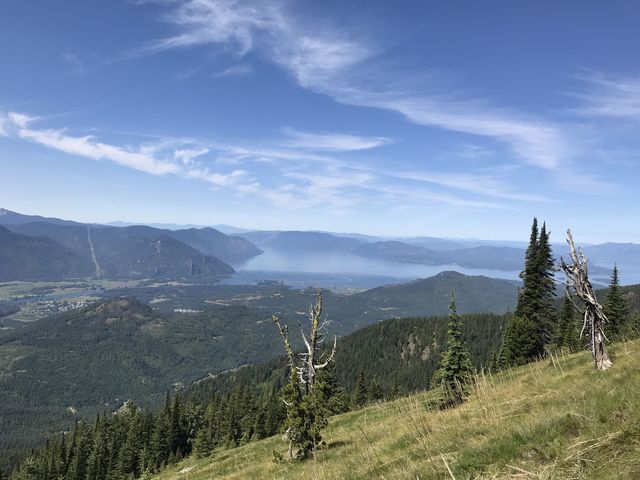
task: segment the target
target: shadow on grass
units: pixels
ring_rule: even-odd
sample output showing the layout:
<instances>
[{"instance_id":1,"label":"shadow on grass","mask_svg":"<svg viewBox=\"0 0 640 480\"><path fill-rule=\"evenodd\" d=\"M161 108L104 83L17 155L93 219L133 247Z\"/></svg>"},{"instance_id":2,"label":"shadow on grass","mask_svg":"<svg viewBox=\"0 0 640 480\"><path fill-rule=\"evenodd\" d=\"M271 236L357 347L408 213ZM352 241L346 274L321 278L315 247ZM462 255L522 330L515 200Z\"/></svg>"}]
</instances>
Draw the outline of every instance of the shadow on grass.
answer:
<instances>
[{"instance_id":1,"label":"shadow on grass","mask_svg":"<svg viewBox=\"0 0 640 480\"><path fill-rule=\"evenodd\" d=\"M327 444L327 449L332 449L350 445L354 443L352 440L340 440L336 441L333 441Z\"/></svg>"}]
</instances>

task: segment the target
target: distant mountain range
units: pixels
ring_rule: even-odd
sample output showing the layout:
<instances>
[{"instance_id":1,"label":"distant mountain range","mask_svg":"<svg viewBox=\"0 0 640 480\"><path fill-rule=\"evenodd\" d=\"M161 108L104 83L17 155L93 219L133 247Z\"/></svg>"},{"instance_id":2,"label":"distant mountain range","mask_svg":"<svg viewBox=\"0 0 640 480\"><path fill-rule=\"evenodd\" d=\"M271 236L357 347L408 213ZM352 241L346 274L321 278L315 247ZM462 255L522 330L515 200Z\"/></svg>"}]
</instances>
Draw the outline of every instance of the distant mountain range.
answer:
<instances>
[{"instance_id":1,"label":"distant mountain range","mask_svg":"<svg viewBox=\"0 0 640 480\"><path fill-rule=\"evenodd\" d=\"M197 275L225 275L234 272L230 265L240 265L245 261L262 253L261 247L285 254L292 252L312 256L320 252L345 254L394 262L452 268L456 265L464 268L516 272L522 269L526 245L522 242L445 239L425 236L421 237L389 239L351 233L338 234L316 231L247 231L226 225L220 226L237 234L230 236L215 228L172 224L138 225L116 222L112 225L87 224L33 215L24 215L0 208L0 224L15 234L49 238L58 244L39 242L20 242L16 236L10 239L6 232L0 239L0 258L10 258L0 270L0 281L69 278L90 275L109 278L183 277ZM604 284L614 263L619 264L623 280L640 281L640 244L605 243L585 247L595 281ZM558 242L553 247L556 258L567 255L567 248Z\"/></svg>"},{"instance_id":2,"label":"distant mountain range","mask_svg":"<svg viewBox=\"0 0 640 480\"><path fill-rule=\"evenodd\" d=\"M227 235L235 235L239 233L244 233L252 231L254 229L245 229L229 225L223 224L210 225L188 224L162 223L136 223L119 221L115 221L104 224L108 226L122 227L142 225L160 229L173 230L200 229L207 228L213 228Z\"/></svg>"},{"instance_id":3,"label":"distant mountain range","mask_svg":"<svg viewBox=\"0 0 640 480\"><path fill-rule=\"evenodd\" d=\"M235 270L226 262L238 262L259 254L261 250L246 239L228 236L212 228L177 230L164 230L146 226L115 227L92 224L84 224L57 219L24 215L2 209L0 216L0 225L4 225L0 238L0 259L4 259L0 268L0 281L19 280L53 280L93 276L100 278L117 279L167 277L215 276L232 274Z\"/></svg>"},{"instance_id":4,"label":"distant mountain range","mask_svg":"<svg viewBox=\"0 0 640 480\"><path fill-rule=\"evenodd\" d=\"M0 225L19 225L34 222L44 222L61 225L81 225L81 223L55 218L39 216L40 215L25 215L1 208L0 209Z\"/></svg>"}]
</instances>

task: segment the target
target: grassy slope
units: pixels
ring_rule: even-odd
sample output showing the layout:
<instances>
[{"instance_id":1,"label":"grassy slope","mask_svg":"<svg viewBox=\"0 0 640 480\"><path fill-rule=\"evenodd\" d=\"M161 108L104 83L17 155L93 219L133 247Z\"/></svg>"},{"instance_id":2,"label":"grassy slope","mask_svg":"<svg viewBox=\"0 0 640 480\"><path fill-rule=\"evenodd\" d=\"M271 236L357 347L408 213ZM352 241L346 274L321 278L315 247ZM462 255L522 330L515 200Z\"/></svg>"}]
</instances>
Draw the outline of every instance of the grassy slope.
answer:
<instances>
[{"instance_id":1,"label":"grassy slope","mask_svg":"<svg viewBox=\"0 0 640 480\"><path fill-rule=\"evenodd\" d=\"M273 463L273 450L284 454L285 447L278 436L230 450L216 451L211 459L190 458L159 475L157 479L195 480L217 478L242 479L369 479L518 478L607 479L640 478L640 341L616 345L611 351L615 366L605 374L594 370L589 352L543 361L500 374L494 378L480 377L476 391L465 405L449 411L432 411L428 409L429 392L374 406L333 418L323 435L329 446L307 462Z\"/></svg>"}]
</instances>

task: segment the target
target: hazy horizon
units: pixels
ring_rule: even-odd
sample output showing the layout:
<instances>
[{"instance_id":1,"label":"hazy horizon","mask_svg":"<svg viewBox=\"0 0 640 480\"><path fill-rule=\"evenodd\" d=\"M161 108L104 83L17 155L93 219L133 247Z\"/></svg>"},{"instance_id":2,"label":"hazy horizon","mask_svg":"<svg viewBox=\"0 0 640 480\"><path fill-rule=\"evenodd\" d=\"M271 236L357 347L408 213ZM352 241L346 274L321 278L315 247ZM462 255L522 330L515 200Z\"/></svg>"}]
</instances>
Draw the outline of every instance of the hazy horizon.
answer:
<instances>
[{"instance_id":1,"label":"hazy horizon","mask_svg":"<svg viewBox=\"0 0 640 480\"><path fill-rule=\"evenodd\" d=\"M297 229L270 227L272 228L254 228L241 225L216 222L210 223L182 223L178 221L169 221L163 220L153 221L132 221L119 219L102 221L91 219L83 219L55 214L44 214L40 212L31 212L17 211L0 205L0 209L24 215L35 215L50 218L54 218L82 223L117 226L118 224L160 226L164 228L187 228L228 227L248 232L255 231L293 231L327 233L338 235L359 235L387 239L429 237L450 240L471 240L478 241L516 243L526 247L528 237L508 238L502 237L490 238L474 235L462 237L453 237L433 235L427 232L415 235L398 233L394 234L378 234L360 231L345 231L327 230L319 228ZM639 243L632 240L615 242L610 240L600 241L594 241L580 238L580 244L623 243ZM549 228L552 234L551 240L553 244L565 244L564 232L561 238L554 238L553 229ZM545 219L539 219L542 223ZM527 232L530 230L530 223Z\"/></svg>"}]
</instances>

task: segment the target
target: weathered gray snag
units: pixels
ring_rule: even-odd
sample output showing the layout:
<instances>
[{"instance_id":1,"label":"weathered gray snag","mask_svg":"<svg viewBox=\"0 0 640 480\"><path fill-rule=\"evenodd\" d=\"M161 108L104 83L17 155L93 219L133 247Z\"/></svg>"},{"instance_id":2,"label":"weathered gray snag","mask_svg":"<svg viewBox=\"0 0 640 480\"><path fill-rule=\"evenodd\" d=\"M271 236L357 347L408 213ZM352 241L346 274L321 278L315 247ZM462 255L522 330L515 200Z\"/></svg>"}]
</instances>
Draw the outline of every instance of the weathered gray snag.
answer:
<instances>
[{"instance_id":1,"label":"weathered gray snag","mask_svg":"<svg viewBox=\"0 0 640 480\"><path fill-rule=\"evenodd\" d=\"M284 434L283 439L289 442L288 454L289 458L293 458L294 442L299 449L298 455L302 452L306 455L310 450L316 448L316 444L321 438L316 428L325 421L321 415L314 411L310 416L308 411L309 405L303 406L302 398L311 393L315 384L317 371L326 367L335 358L337 338L335 336L333 347L329 355L325 356L319 353L319 348L326 338L326 321L321 321L322 307L322 297L319 290L315 304L310 306L309 319L311 324L308 337L300 324L300 331L307 351L298 354L297 358L289 340L287 325L282 323L277 315L273 315L273 320L278 328L283 341L291 373L295 372L300 385L296 385L294 380L295 393L288 399L282 398L288 410L288 427ZM289 415L293 415L293 420L289 422Z\"/></svg>"},{"instance_id":2,"label":"weathered gray snag","mask_svg":"<svg viewBox=\"0 0 640 480\"><path fill-rule=\"evenodd\" d=\"M312 389L315 383L316 375L317 371L326 367L335 358L337 338L334 335L334 344L330 354L326 359L318 356L318 351L320 346L324 341L326 337L326 321L321 321L322 307L322 296L320 291L318 291L315 305L310 305L309 318L311 325L310 331L308 337L305 333L303 327L299 323L301 334L307 351L299 354L301 362L296 361L295 354L288 338L288 330L287 325L281 323L279 317L275 315L272 317L278 328L282 337L289 362L290 368L295 369L304 393L305 394L309 393Z\"/></svg>"},{"instance_id":3,"label":"weathered gray snag","mask_svg":"<svg viewBox=\"0 0 640 480\"><path fill-rule=\"evenodd\" d=\"M612 363L606 352L605 343L604 324L608 322L607 318L595 295L588 277L587 259L580 249L576 251L570 229L567 229L567 241L569 245L572 264L568 266L561 257L561 267L568 279L565 287L570 298L569 288L573 289L575 293L585 304L583 315L584 321L580 336L581 338L587 325L591 330L591 350L597 368L602 371L606 370L611 367Z\"/></svg>"}]
</instances>

